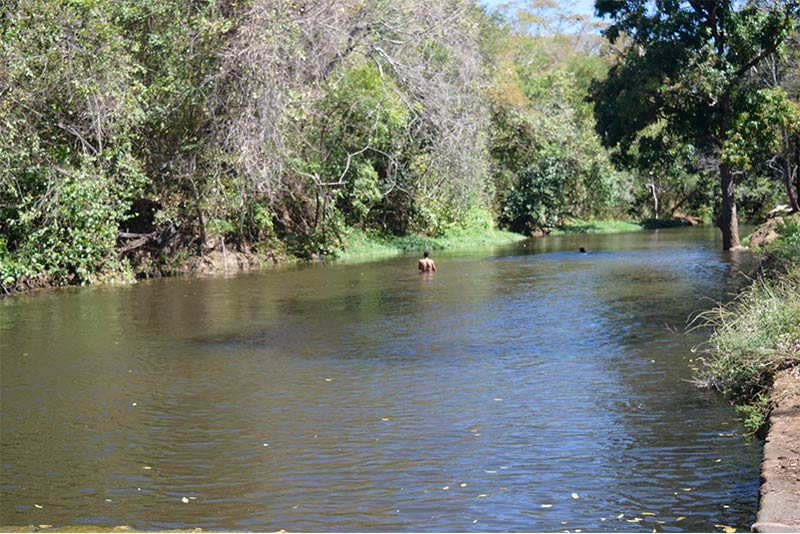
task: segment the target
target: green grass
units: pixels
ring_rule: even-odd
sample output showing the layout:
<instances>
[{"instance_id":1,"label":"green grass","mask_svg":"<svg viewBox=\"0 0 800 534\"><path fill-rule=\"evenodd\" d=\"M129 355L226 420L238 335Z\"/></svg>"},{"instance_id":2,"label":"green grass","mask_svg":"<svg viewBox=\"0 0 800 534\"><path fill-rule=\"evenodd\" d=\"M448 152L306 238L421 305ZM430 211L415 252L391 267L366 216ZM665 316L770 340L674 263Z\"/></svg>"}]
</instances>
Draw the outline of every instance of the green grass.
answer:
<instances>
[{"instance_id":1,"label":"green grass","mask_svg":"<svg viewBox=\"0 0 800 534\"><path fill-rule=\"evenodd\" d=\"M448 230L441 236L427 236L418 234L402 236L388 236L351 228L347 230L344 237L345 243L343 249L337 251L336 258L343 261L355 261L363 259L401 255L426 250L463 249L489 247L509 244L527 239L527 236L493 228L484 221L471 227L455 227ZM565 224L552 230L551 235L559 235L589 233L613 233L637 231L644 229L641 225L633 222L616 220L585 220L574 218L568 220Z\"/></svg>"},{"instance_id":2,"label":"green grass","mask_svg":"<svg viewBox=\"0 0 800 534\"><path fill-rule=\"evenodd\" d=\"M559 235L589 233L617 233L643 230L643 225L634 222L618 220L585 220L574 218L566 221L566 224L557 227L552 230L551 235Z\"/></svg>"},{"instance_id":3,"label":"green grass","mask_svg":"<svg viewBox=\"0 0 800 534\"><path fill-rule=\"evenodd\" d=\"M772 246L764 264L770 267L746 288L730 304L718 306L700 316L695 324L702 327L712 327L713 331L702 359L703 364L695 376L697 384L718 390L734 402L745 417L745 425L754 433L764 427L769 411L768 393L778 371L800 365L800 238L800 231L795 224L794 228L784 227L781 239Z\"/></svg>"},{"instance_id":4,"label":"green grass","mask_svg":"<svg viewBox=\"0 0 800 534\"><path fill-rule=\"evenodd\" d=\"M417 234L404 236L388 236L375 233L368 233L358 229L348 229L345 236L345 245L343 250L337 251L337 259L344 261L350 261L380 257L388 257L416 252L420 253L425 250L463 249L496 246L514 243L526 239L524 235L483 227L481 228L455 228L448 231L443 236L426 236Z\"/></svg>"}]
</instances>

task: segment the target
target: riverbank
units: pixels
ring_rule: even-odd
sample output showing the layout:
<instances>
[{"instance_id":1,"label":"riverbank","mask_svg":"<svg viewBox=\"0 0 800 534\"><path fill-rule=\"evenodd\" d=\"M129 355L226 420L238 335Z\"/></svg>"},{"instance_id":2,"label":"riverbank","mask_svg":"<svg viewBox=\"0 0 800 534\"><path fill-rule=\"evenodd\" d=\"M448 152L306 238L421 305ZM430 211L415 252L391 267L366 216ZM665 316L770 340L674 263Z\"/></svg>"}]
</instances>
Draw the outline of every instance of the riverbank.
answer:
<instances>
[{"instance_id":1,"label":"riverbank","mask_svg":"<svg viewBox=\"0 0 800 534\"><path fill-rule=\"evenodd\" d=\"M92 276L91 285L123 285L133 283L140 279L180 276L220 276L271 268L282 268L308 261L334 261L357 262L421 252L425 250L433 251L466 249L505 245L535 237L497 229L487 218L467 227L452 227L439 236L418 235L393 236L349 228L342 234L340 246L327 254L305 259L292 255L284 243L276 242L269 246L258 244L252 246L236 247L219 240L211 240L204 253L191 255L184 251L168 257L159 253L132 258L119 258L114 269ZM73 285L77 283L50 275L46 272L30 275L14 275L6 273L0 261L0 297L32 293L48 289ZM653 228L652 221L638 222L611 220L584 220L572 218L560 225L538 235L560 235L584 233L613 233L637 231ZM659 221L660 226L673 226L688 223L681 221Z\"/></svg>"},{"instance_id":2,"label":"riverbank","mask_svg":"<svg viewBox=\"0 0 800 534\"><path fill-rule=\"evenodd\" d=\"M697 377L699 384L718 390L735 404L749 432L765 437L761 475L760 504L756 522L751 529L758 532L800 532L800 215L770 219L749 237L749 244L760 257L760 267L753 281L731 303L717 307L702 315L703 325L713 327L703 366Z\"/></svg>"},{"instance_id":3,"label":"riverbank","mask_svg":"<svg viewBox=\"0 0 800 534\"><path fill-rule=\"evenodd\" d=\"M769 419L770 428L765 441L761 474L760 503L756 522L751 529L755 532L800 532L800 368L796 368L779 373L771 390L770 399L773 406Z\"/></svg>"}]
</instances>

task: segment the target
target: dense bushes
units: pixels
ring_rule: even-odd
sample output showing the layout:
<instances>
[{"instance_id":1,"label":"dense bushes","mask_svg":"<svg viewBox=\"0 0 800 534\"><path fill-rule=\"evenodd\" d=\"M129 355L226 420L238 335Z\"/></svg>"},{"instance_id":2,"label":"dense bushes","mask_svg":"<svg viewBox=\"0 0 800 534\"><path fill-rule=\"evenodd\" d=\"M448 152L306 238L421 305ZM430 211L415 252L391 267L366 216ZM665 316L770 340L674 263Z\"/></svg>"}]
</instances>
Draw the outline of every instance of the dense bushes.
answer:
<instances>
[{"instance_id":1,"label":"dense bushes","mask_svg":"<svg viewBox=\"0 0 800 534\"><path fill-rule=\"evenodd\" d=\"M100 276L172 270L188 257L225 246L262 251L279 248L305 259L341 249L349 229L394 236L416 233L435 236L472 224L475 213L488 213L505 227L526 233L571 217L646 216L649 182L671 209L710 209L707 180L693 151L667 143L647 165L668 170L647 183L644 165L615 165L594 130L593 106L586 98L593 79L603 78L616 53L588 27L570 36L557 28L570 14L536 5L489 14L473 0L394 1L181 0L113 2L108 0L12 0L0 5L0 280L7 287L26 277L42 276L56 283L88 283ZM761 211L774 200L776 180L752 179L742 195L743 206ZM786 118L785 154L793 154L793 122Z\"/></svg>"}]
</instances>

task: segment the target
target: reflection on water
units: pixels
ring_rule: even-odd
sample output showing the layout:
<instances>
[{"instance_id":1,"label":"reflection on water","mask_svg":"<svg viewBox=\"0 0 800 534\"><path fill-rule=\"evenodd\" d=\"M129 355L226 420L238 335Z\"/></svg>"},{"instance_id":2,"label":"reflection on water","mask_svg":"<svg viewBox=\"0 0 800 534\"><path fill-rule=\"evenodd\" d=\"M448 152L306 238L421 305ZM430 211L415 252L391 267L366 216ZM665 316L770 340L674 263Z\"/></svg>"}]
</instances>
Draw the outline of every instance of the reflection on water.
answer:
<instances>
[{"instance_id":1,"label":"reflection on water","mask_svg":"<svg viewBox=\"0 0 800 534\"><path fill-rule=\"evenodd\" d=\"M503 250L437 254L438 272L428 278L417 275L415 257L361 264L317 266L210 280L168 280L129 287L65 291L0 302L2 361L2 474L0 524L129 525L141 529L191 528L272 531L562 531L712 531L717 524L749 529L757 504L761 444L745 438L732 410L717 398L691 387L692 346L703 341L702 333L683 334L687 318L727 294L740 266L720 251L712 229L539 239Z\"/></svg>"}]
</instances>

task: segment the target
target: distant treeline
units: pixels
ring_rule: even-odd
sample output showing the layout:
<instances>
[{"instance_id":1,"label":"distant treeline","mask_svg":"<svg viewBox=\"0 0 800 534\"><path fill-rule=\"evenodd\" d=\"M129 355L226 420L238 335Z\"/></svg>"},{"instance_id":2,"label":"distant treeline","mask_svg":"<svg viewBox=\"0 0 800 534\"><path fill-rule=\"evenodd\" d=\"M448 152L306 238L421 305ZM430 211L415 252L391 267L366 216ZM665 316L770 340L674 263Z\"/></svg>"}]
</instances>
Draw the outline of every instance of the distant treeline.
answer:
<instances>
[{"instance_id":1,"label":"distant treeline","mask_svg":"<svg viewBox=\"0 0 800 534\"><path fill-rule=\"evenodd\" d=\"M598 0L598 11L609 16L605 30L548 2L513 3L500 12L487 11L474 0L5 0L0 8L0 282L5 288L39 276L58 283L85 283L103 277L170 269L189 257L222 247L306 257L342 250L347 227L380 234L444 234L451 228L491 223L523 234L555 225L568 217L668 218L677 212L711 220L730 218L725 175L737 184L733 216L758 216L791 197L799 172L797 5L783 2L696 2L662 18L651 2Z\"/></svg>"}]
</instances>

